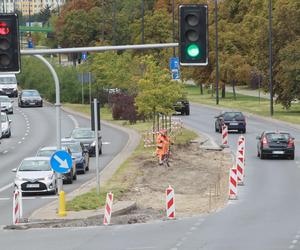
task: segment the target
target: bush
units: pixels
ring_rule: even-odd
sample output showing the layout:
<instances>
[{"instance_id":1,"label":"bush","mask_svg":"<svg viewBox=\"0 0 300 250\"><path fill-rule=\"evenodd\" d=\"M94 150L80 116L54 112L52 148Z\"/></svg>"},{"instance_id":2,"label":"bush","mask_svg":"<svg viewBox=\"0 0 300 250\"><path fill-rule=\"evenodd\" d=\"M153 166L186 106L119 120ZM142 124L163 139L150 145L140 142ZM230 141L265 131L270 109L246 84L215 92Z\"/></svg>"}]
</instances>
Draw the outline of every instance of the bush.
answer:
<instances>
[{"instance_id":1,"label":"bush","mask_svg":"<svg viewBox=\"0 0 300 250\"><path fill-rule=\"evenodd\" d=\"M135 103L134 98L133 96L128 95L124 93L115 93L110 95L110 100L112 108L112 115L114 120L128 120L131 124L136 122L138 118L137 111L134 104Z\"/></svg>"}]
</instances>

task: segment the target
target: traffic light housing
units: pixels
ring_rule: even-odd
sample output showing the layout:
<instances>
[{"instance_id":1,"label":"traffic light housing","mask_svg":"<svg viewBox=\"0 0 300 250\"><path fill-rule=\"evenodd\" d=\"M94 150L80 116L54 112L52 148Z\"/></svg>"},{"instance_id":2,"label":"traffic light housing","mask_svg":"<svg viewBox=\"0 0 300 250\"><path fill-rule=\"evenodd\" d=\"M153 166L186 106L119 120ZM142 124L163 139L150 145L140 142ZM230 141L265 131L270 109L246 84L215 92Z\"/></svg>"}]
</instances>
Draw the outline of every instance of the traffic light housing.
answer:
<instances>
[{"instance_id":1,"label":"traffic light housing","mask_svg":"<svg viewBox=\"0 0 300 250\"><path fill-rule=\"evenodd\" d=\"M189 4L185 5L180 5L179 8L179 45L180 65L187 66L204 66L208 65L208 6L205 4Z\"/></svg>"},{"instance_id":2,"label":"traffic light housing","mask_svg":"<svg viewBox=\"0 0 300 250\"><path fill-rule=\"evenodd\" d=\"M9 73L16 73L20 72L20 56L19 35L19 31L18 18L17 14L13 13L5 14L1 13L0 16L0 72Z\"/></svg>"}]
</instances>

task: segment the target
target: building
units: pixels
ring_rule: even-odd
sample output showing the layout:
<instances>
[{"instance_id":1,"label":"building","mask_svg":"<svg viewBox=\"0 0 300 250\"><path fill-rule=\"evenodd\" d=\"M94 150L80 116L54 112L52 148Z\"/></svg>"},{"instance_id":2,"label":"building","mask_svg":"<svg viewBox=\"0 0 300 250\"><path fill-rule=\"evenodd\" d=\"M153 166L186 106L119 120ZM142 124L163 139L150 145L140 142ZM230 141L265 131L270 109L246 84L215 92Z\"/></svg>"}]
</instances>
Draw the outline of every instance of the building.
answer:
<instances>
[{"instance_id":1,"label":"building","mask_svg":"<svg viewBox=\"0 0 300 250\"><path fill-rule=\"evenodd\" d=\"M58 4L60 6L64 4L66 0L15 0L2 0L0 4L0 12L3 13L9 13L14 12L17 10L21 12L25 16L33 15L38 13L48 5L49 6L53 9L57 8Z\"/></svg>"}]
</instances>

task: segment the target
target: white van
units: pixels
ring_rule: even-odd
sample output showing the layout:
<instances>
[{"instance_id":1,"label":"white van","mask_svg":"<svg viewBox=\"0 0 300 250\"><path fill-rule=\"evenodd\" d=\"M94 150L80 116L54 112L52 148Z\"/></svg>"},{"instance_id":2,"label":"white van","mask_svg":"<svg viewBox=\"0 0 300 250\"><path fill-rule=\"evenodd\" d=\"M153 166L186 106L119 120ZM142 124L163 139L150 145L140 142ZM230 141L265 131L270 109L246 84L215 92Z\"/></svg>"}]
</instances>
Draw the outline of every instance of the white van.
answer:
<instances>
[{"instance_id":1,"label":"white van","mask_svg":"<svg viewBox=\"0 0 300 250\"><path fill-rule=\"evenodd\" d=\"M17 84L17 80L15 74L11 74L3 75L1 73L0 78L0 95L6 95L12 97L17 97L18 95Z\"/></svg>"}]
</instances>

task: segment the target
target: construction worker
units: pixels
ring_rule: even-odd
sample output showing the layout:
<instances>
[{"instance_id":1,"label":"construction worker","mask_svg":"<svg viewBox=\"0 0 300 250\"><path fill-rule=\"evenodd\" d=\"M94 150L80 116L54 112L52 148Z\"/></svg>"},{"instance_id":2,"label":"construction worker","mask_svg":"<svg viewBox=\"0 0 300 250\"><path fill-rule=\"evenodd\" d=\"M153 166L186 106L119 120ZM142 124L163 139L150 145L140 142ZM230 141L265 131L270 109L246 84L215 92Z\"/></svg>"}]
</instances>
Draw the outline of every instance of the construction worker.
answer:
<instances>
[{"instance_id":1,"label":"construction worker","mask_svg":"<svg viewBox=\"0 0 300 250\"><path fill-rule=\"evenodd\" d=\"M159 160L159 164L162 165L163 163L163 158L168 152L169 151L170 139L167 135L167 131L166 129L162 129L161 131L160 129L159 135L157 137L156 142L157 144L156 153L158 156Z\"/></svg>"}]
</instances>

